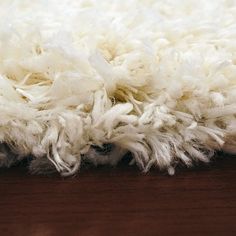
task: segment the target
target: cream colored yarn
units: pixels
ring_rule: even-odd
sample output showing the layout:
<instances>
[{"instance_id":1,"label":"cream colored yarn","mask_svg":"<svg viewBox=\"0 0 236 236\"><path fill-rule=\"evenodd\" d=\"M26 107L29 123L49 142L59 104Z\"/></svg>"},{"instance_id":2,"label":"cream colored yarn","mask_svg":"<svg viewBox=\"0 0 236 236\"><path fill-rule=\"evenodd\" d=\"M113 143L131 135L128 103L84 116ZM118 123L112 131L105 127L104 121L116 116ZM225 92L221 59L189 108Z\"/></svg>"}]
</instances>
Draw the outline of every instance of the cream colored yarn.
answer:
<instances>
[{"instance_id":1,"label":"cream colored yarn","mask_svg":"<svg viewBox=\"0 0 236 236\"><path fill-rule=\"evenodd\" d=\"M95 164L115 164L128 152L132 152L133 162L147 172L152 165L167 170L173 175L175 165L181 162L190 166L194 160L207 162L216 150L221 150L236 153L236 0L127 0L123 1L109 0L14 0L0 0L0 142L7 144L20 160L30 154L40 161L50 160L59 172L65 175L75 174L82 162L90 161ZM112 144L112 149L104 153L97 151L95 147ZM0 160L2 166L12 161L2 153Z\"/></svg>"}]
</instances>

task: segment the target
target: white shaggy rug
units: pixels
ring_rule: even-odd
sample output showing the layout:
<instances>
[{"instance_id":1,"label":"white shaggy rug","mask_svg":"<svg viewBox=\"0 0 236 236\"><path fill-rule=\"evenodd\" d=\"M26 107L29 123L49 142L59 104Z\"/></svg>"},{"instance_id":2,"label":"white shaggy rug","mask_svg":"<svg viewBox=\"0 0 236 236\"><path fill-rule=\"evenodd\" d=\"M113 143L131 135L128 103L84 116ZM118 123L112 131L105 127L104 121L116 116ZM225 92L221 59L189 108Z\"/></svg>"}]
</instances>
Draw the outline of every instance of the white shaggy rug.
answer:
<instances>
[{"instance_id":1,"label":"white shaggy rug","mask_svg":"<svg viewBox=\"0 0 236 236\"><path fill-rule=\"evenodd\" d=\"M217 149L236 154L236 0L228 0L64 0L0 0L0 135L1 145L0 166L9 166L31 155L33 159L30 167L33 172L45 172L53 166L63 175L70 175L77 172L82 163L107 164L115 165L129 151L132 155L132 163L147 171L153 166L164 169L173 175L175 167L179 162L189 166L198 161L208 162Z\"/></svg>"}]
</instances>

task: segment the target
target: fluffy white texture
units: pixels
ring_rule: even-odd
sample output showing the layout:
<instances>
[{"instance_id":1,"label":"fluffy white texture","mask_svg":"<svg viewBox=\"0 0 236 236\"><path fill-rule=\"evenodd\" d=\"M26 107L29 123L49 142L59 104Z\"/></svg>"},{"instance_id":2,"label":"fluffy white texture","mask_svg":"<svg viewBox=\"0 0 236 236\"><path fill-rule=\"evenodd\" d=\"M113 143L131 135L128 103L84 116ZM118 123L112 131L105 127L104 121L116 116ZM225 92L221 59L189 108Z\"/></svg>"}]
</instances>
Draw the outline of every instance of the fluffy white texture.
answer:
<instances>
[{"instance_id":1,"label":"fluffy white texture","mask_svg":"<svg viewBox=\"0 0 236 236\"><path fill-rule=\"evenodd\" d=\"M129 150L133 156L133 162L146 171L152 166L167 169L173 175L173 167L180 162L191 165L193 161L208 161L216 149L236 153L236 1L232 0L117 0L37 0L0 0L0 141L9 145L13 151L19 154L18 160L30 154L42 161L47 157L63 175L75 174L82 161L91 161L96 164L115 163ZM91 145L101 146L105 143L115 144L115 150L105 156L95 152Z\"/></svg>"}]
</instances>

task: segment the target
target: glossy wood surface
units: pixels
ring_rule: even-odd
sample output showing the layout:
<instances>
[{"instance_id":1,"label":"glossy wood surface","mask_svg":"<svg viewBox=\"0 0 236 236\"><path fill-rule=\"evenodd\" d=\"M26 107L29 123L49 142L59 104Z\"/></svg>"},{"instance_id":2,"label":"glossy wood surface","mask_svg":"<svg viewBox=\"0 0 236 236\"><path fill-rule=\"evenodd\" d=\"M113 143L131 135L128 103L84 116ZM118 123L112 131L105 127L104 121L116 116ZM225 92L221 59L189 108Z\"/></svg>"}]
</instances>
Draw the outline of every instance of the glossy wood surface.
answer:
<instances>
[{"instance_id":1,"label":"glossy wood surface","mask_svg":"<svg viewBox=\"0 0 236 236\"><path fill-rule=\"evenodd\" d=\"M0 235L20 235L24 236L29 235L37 236L62 235L96 236L101 235L133 235L137 236L160 235L220 235L224 236L231 235L236 235L236 157L222 157L210 164L189 170L178 170L175 176L171 177L156 170L144 175L136 167L127 167L123 164L115 168L102 167L98 168L83 168L77 177L64 179L57 175L49 176L31 176L24 167L16 167L9 169L0 169Z\"/></svg>"}]
</instances>

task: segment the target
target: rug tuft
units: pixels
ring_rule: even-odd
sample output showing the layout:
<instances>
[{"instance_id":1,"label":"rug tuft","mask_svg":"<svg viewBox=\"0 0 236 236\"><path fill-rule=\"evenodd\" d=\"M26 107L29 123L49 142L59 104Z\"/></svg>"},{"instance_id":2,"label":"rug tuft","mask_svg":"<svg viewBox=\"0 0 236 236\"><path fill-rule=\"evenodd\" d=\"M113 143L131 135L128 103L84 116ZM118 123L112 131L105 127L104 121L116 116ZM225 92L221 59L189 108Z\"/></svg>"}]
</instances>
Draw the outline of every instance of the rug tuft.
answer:
<instances>
[{"instance_id":1,"label":"rug tuft","mask_svg":"<svg viewBox=\"0 0 236 236\"><path fill-rule=\"evenodd\" d=\"M5 154L6 148L0 149L0 166L9 166L31 154L34 158L30 168L35 173L51 170L52 165L63 175L76 174L82 162L91 162L96 165L103 164L116 165L128 152L132 153L132 163L137 164L142 170L147 171L153 166L168 170L172 175L176 165L181 162L188 166L197 161L208 162L217 150L236 153L236 2L228 0L207 1L203 0L128 0L124 1L108 0L43 0L39 1L19 0L1 0L0 5L0 126L0 140L3 146L8 148L10 153L14 153L14 159Z\"/></svg>"}]
</instances>

